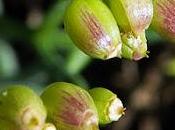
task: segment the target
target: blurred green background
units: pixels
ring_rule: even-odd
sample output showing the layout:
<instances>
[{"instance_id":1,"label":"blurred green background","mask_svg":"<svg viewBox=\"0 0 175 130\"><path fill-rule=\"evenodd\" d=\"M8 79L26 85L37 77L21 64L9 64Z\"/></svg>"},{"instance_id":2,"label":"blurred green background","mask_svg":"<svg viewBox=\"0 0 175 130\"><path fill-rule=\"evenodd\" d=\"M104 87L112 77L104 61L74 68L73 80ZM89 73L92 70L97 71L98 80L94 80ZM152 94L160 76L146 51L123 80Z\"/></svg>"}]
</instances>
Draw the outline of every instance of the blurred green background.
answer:
<instances>
[{"instance_id":1,"label":"blurred green background","mask_svg":"<svg viewBox=\"0 0 175 130\"><path fill-rule=\"evenodd\" d=\"M150 28L147 32L148 43L150 54L148 59L143 59L137 62L115 58L110 60L104 61L93 59L89 57L77 49L64 31L63 18L65 8L70 1L71 0L0 0L0 87L1 89L11 84L25 84L30 86L39 93L49 84L53 82L60 81L70 82L81 86L86 89L94 87L104 87L109 89L116 93L122 100L127 109L126 114L120 121L101 127L101 130L175 130L175 44L169 42L157 34Z\"/></svg>"}]
</instances>

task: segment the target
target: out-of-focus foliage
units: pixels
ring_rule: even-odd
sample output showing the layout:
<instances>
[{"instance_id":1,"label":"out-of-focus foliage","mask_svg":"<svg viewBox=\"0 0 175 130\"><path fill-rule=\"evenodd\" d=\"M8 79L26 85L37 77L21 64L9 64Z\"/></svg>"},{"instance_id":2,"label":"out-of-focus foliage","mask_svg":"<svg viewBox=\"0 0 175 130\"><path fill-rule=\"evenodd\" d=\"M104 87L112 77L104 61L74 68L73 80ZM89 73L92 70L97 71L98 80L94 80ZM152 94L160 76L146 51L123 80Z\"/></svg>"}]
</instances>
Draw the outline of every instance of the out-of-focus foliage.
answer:
<instances>
[{"instance_id":1,"label":"out-of-focus foliage","mask_svg":"<svg viewBox=\"0 0 175 130\"><path fill-rule=\"evenodd\" d=\"M22 44L26 45L33 48L37 55L37 60L40 64L34 66L27 66L29 70L35 68L36 71L45 71L42 79L40 74L37 78L45 80L39 82L45 82L43 83L51 82L49 78L54 78L51 80L65 80L67 79L72 82L85 86L87 86L86 80L82 77L80 73L84 68L90 61L90 58L76 48L72 43L72 42L65 32L62 26L63 24L64 11L66 7L70 0L66 0L62 1L56 1L52 4L50 4L46 10L41 10L38 6L38 8L33 7L28 9L30 10L25 15L25 21L18 20L8 16L8 13L0 17L0 38L8 41L13 41L22 42ZM0 52L1 56L1 62L2 66L1 69L1 73L8 75L12 75L16 70L18 62L16 59L14 55L16 55L12 48L8 45L4 43L3 45L8 47L1 47L2 51ZM15 76L15 82L20 81L21 74L27 75L25 80L30 82L30 78L28 78L29 74L27 74L23 68L19 68L21 73L18 76ZM32 77L41 72L30 73ZM2 1L0 1L0 12L2 12ZM21 43L12 43L14 47ZM30 55L26 54L29 62L30 62ZM19 1L15 4L25 4ZM6 2L3 2L9 5L10 1ZM42 64L43 69L38 65ZM32 4L36 4L37 7L37 1ZM19 53L23 53L21 49ZM46 82L46 77L48 79ZM12 78L10 81L14 79Z\"/></svg>"},{"instance_id":2,"label":"out-of-focus foliage","mask_svg":"<svg viewBox=\"0 0 175 130\"><path fill-rule=\"evenodd\" d=\"M0 0L0 17L3 13L3 5L2 0Z\"/></svg>"},{"instance_id":3,"label":"out-of-focus foliage","mask_svg":"<svg viewBox=\"0 0 175 130\"><path fill-rule=\"evenodd\" d=\"M18 72L18 61L14 51L9 44L3 41L0 41L0 77L2 78L6 78L15 76Z\"/></svg>"}]
</instances>

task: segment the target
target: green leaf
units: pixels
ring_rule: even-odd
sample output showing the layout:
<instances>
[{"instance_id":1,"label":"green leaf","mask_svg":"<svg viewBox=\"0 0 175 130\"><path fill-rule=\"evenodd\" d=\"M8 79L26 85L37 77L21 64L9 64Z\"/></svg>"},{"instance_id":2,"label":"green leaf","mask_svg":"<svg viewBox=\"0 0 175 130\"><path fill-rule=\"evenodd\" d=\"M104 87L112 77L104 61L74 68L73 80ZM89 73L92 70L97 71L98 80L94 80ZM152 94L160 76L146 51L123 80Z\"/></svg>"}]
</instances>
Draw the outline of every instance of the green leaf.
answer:
<instances>
[{"instance_id":1,"label":"green leaf","mask_svg":"<svg viewBox=\"0 0 175 130\"><path fill-rule=\"evenodd\" d=\"M13 76L17 74L19 69L18 62L17 58L14 51L8 43L4 41L0 40L0 78L9 77Z\"/></svg>"},{"instance_id":2,"label":"green leaf","mask_svg":"<svg viewBox=\"0 0 175 130\"><path fill-rule=\"evenodd\" d=\"M86 66L91 60L91 58L76 48L75 47L74 52L73 50L71 54L70 54L66 63L66 69L69 74L74 75L80 73Z\"/></svg>"}]
</instances>

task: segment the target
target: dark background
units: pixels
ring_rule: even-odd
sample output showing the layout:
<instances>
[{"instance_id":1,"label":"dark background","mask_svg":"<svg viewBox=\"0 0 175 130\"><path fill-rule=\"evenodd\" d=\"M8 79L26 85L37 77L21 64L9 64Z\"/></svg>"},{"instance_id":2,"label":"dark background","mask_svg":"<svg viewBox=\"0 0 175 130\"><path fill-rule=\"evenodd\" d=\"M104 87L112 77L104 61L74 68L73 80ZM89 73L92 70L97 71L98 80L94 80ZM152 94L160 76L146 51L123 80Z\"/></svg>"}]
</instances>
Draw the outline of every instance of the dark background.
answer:
<instances>
[{"instance_id":1,"label":"dark background","mask_svg":"<svg viewBox=\"0 0 175 130\"><path fill-rule=\"evenodd\" d=\"M104 61L93 59L87 56L77 49L64 31L63 18L65 8L69 1L67 0L0 0L0 87L3 88L11 84L26 84L30 86L39 93L48 85L53 82L60 81L64 81L74 83L85 88L100 87L104 87L109 89L116 93L123 102L127 109L126 114L121 120L108 125L101 128L101 130L175 130L175 43L169 43L165 38L160 36L150 29L147 31L148 45L150 53L149 58L141 60L137 62L115 58L110 60Z\"/></svg>"}]
</instances>

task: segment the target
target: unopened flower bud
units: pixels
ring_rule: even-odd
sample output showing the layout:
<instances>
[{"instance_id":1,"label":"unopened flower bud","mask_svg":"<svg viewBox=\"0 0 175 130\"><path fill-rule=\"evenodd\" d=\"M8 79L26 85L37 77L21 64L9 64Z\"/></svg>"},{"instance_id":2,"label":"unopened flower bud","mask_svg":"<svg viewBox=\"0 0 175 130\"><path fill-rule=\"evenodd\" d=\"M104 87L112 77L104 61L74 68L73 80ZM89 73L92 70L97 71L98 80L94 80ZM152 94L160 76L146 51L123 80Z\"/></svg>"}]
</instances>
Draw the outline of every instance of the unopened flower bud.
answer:
<instances>
[{"instance_id":1,"label":"unopened flower bud","mask_svg":"<svg viewBox=\"0 0 175 130\"><path fill-rule=\"evenodd\" d=\"M146 55L147 51L147 41L145 37L145 31L149 26L151 22L153 15L153 5L151 0L137 0L139 1L131 0L106 0L107 5L108 5L112 12L116 20L120 30L122 37L123 44L122 53L122 57L129 58L129 59L138 60L142 58L148 56Z\"/></svg>"},{"instance_id":2,"label":"unopened flower bud","mask_svg":"<svg viewBox=\"0 0 175 130\"><path fill-rule=\"evenodd\" d=\"M107 59L115 57L121 57L121 50L122 44L119 30L116 22L111 12L108 8L102 1L98 0L72 0L69 6L67 7L65 15L64 23L66 32L67 32L75 44L83 51L87 54L93 57L103 59Z\"/></svg>"},{"instance_id":3,"label":"unopened flower bud","mask_svg":"<svg viewBox=\"0 0 175 130\"><path fill-rule=\"evenodd\" d=\"M15 86L10 86L10 87L4 90L0 91L0 120L4 121L4 125L3 125L5 128L5 124L9 124L13 125L13 129L11 130L41 130L45 122L46 115L46 111L41 99L40 98L37 94L35 94L32 90L27 87L19 85L13 85ZM1 129L0 127L1 130L5 130L3 129Z\"/></svg>"},{"instance_id":4,"label":"unopened flower bud","mask_svg":"<svg viewBox=\"0 0 175 130\"><path fill-rule=\"evenodd\" d=\"M149 26L151 22L153 15L153 7L152 0L137 0L139 1L131 0L108 0L108 4L113 14L114 15L117 22L121 31L124 32L132 32L134 36L135 35L140 35L140 33L144 32Z\"/></svg>"},{"instance_id":5,"label":"unopened flower bud","mask_svg":"<svg viewBox=\"0 0 175 130\"><path fill-rule=\"evenodd\" d=\"M165 36L165 38L171 41L175 42L175 0L153 0L154 8L154 15L153 19L152 24L153 29L163 36Z\"/></svg>"},{"instance_id":6,"label":"unopened flower bud","mask_svg":"<svg viewBox=\"0 0 175 130\"><path fill-rule=\"evenodd\" d=\"M75 85L68 83L61 82L57 82L57 83L52 84L45 90L41 96L46 107L48 112L48 121L53 123L56 127L59 130L98 130L98 116L96 108L92 98L91 97L88 92L87 92L83 89Z\"/></svg>"},{"instance_id":7,"label":"unopened flower bud","mask_svg":"<svg viewBox=\"0 0 175 130\"><path fill-rule=\"evenodd\" d=\"M93 99L97 108L97 109L99 116L99 120L100 124L107 124L112 122L113 121L118 121L121 116L124 115L125 108L124 108L122 103L120 99L117 96L117 95L112 92L111 91L104 88L94 88L89 91L89 92Z\"/></svg>"}]
</instances>

